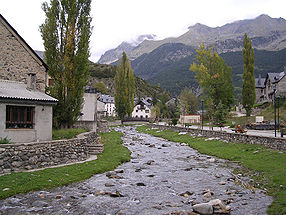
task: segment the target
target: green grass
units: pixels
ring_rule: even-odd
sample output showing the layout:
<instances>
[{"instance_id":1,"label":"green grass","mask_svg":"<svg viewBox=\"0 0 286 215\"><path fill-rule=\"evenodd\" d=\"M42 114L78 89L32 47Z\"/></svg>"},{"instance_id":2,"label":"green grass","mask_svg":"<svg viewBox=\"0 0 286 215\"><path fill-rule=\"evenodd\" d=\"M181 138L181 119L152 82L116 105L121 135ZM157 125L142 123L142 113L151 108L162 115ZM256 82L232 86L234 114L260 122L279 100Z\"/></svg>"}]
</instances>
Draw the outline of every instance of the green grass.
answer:
<instances>
[{"instance_id":1,"label":"green grass","mask_svg":"<svg viewBox=\"0 0 286 215\"><path fill-rule=\"evenodd\" d=\"M221 158L233 161L239 161L243 167L238 171L255 179L255 186L261 188L265 188L268 190L268 194L276 198L268 209L268 214L275 215L279 215L286 214L286 153L280 153L277 151L268 149L258 145L231 143L227 143L217 140L205 141L204 138L192 137L188 134L184 135L178 135L178 132L167 130L161 131L150 129L146 126L141 126L136 129L141 132L148 133L155 136L164 138L175 142L186 143L201 153L215 156ZM259 151L258 153L254 153L255 151Z\"/></svg>"},{"instance_id":2,"label":"green grass","mask_svg":"<svg viewBox=\"0 0 286 215\"><path fill-rule=\"evenodd\" d=\"M10 141L7 137L3 138L0 137L0 144L12 144L12 142L10 142Z\"/></svg>"},{"instance_id":3,"label":"green grass","mask_svg":"<svg viewBox=\"0 0 286 215\"><path fill-rule=\"evenodd\" d=\"M102 154L98 155L98 159L96 160L80 164L76 164L63 167L53 168L32 172L21 172L0 176L0 199L6 198L13 195L20 193L25 193L31 191L47 189L52 189L50 188L66 185L72 183L81 181L90 178L92 175L112 170L122 163L130 161L130 152L127 148L123 146L121 138L122 134L119 132L112 131L112 132L100 134L102 141L104 144L104 150ZM4 191L6 187L8 190Z\"/></svg>"},{"instance_id":4,"label":"green grass","mask_svg":"<svg viewBox=\"0 0 286 215\"><path fill-rule=\"evenodd\" d=\"M74 128L70 129L53 129L52 134L52 138L53 140L66 139L70 139L76 137L78 134L83 133L88 131L88 129Z\"/></svg>"}]
</instances>

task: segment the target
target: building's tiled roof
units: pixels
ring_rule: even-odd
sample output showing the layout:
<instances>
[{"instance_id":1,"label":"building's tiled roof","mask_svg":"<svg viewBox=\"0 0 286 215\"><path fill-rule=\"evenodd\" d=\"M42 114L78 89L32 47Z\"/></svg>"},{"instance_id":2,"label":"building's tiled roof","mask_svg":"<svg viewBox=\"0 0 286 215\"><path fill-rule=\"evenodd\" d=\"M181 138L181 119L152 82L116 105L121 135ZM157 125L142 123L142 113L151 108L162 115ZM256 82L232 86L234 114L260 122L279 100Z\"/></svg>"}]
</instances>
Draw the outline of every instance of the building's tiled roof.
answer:
<instances>
[{"instance_id":1,"label":"building's tiled roof","mask_svg":"<svg viewBox=\"0 0 286 215\"><path fill-rule=\"evenodd\" d=\"M147 97L145 98L141 98L139 102L137 97L136 99L135 97L134 101L136 105L144 103L143 104L145 105L149 108L153 107L152 106L152 98L151 97Z\"/></svg>"},{"instance_id":2,"label":"building's tiled roof","mask_svg":"<svg viewBox=\"0 0 286 215\"><path fill-rule=\"evenodd\" d=\"M25 83L13 81L4 80L0 80L0 99L4 99L23 100L37 101L44 102L49 102L56 103L58 100L40 91L36 90L28 90Z\"/></svg>"},{"instance_id":3,"label":"building's tiled roof","mask_svg":"<svg viewBox=\"0 0 286 215\"><path fill-rule=\"evenodd\" d=\"M114 103L114 97L110 96L112 95L107 95L101 94L100 96L99 94L99 99L98 100L104 103Z\"/></svg>"},{"instance_id":4,"label":"building's tiled roof","mask_svg":"<svg viewBox=\"0 0 286 215\"><path fill-rule=\"evenodd\" d=\"M255 81L255 87L258 88L264 88L265 86L265 78L256 78Z\"/></svg>"},{"instance_id":5,"label":"building's tiled roof","mask_svg":"<svg viewBox=\"0 0 286 215\"><path fill-rule=\"evenodd\" d=\"M275 83L280 81L285 75L286 72L284 71L280 73L269 73L267 74L271 82L271 83Z\"/></svg>"}]
</instances>

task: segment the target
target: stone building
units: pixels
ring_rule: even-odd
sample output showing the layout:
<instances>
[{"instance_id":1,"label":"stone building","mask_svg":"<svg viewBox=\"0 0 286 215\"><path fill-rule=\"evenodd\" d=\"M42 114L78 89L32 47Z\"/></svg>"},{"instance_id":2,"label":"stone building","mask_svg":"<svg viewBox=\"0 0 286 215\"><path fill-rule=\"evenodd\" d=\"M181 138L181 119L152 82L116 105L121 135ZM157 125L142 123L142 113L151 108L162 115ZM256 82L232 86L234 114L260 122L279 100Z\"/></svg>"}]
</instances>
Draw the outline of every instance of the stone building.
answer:
<instances>
[{"instance_id":1,"label":"stone building","mask_svg":"<svg viewBox=\"0 0 286 215\"><path fill-rule=\"evenodd\" d=\"M47 79L47 71L48 67L44 62L16 31L6 20L0 13L0 54L1 52L0 61L0 79L5 80L9 80L14 81L23 82L27 85L28 78L28 74L34 74L36 80L35 85L36 89L44 92L45 90Z\"/></svg>"},{"instance_id":2,"label":"stone building","mask_svg":"<svg viewBox=\"0 0 286 215\"><path fill-rule=\"evenodd\" d=\"M275 96L284 97L285 99L286 95L286 67L284 67L284 71L279 73L267 73L267 74L266 78L261 78L261 75L260 77L255 79L256 91L256 103L270 102L274 100L274 94L276 95Z\"/></svg>"},{"instance_id":3,"label":"stone building","mask_svg":"<svg viewBox=\"0 0 286 215\"><path fill-rule=\"evenodd\" d=\"M45 90L47 78L47 66L43 61L8 22L0 13L0 138L7 138L13 142L28 142L50 140L52 139L52 105L56 104L57 100L46 94L45 95Z\"/></svg>"},{"instance_id":4,"label":"stone building","mask_svg":"<svg viewBox=\"0 0 286 215\"><path fill-rule=\"evenodd\" d=\"M258 79L257 77L255 80L256 99L256 103L262 103L266 101L266 93L265 82L265 78L261 78L261 76L260 74Z\"/></svg>"}]
</instances>

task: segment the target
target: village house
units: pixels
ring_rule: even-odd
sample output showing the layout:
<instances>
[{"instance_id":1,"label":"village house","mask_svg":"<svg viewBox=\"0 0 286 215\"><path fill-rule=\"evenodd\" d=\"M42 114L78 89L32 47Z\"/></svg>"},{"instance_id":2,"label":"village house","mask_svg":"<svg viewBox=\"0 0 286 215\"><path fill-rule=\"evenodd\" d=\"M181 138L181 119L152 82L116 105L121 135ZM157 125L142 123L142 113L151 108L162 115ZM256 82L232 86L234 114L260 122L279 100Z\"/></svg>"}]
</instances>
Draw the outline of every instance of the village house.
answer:
<instances>
[{"instance_id":1,"label":"village house","mask_svg":"<svg viewBox=\"0 0 286 215\"><path fill-rule=\"evenodd\" d=\"M47 82L47 73L48 67L44 62L16 31L7 21L0 13L0 138L6 138L13 142L26 142L50 140L52 139L52 105L56 104L57 100L46 94L45 95L45 90Z\"/></svg>"},{"instance_id":2,"label":"village house","mask_svg":"<svg viewBox=\"0 0 286 215\"><path fill-rule=\"evenodd\" d=\"M270 102L274 100L274 95L277 97L286 97L286 67L284 67L284 71L279 73L267 73L267 75L265 79L260 77L256 79L255 78L256 92L256 103Z\"/></svg>"},{"instance_id":3,"label":"village house","mask_svg":"<svg viewBox=\"0 0 286 215\"><path fill-rule=\"evenodd\" d=\"M265 82L265 78L261 78L261 76L260 74L258 79L257 77L255 80L256 99L256 103L264 103L266 101L266 97L265 94L266 96Z\"/></svg>"},{"instance_id":4,"label":"village house","mask_svg":"<svg viewBox=\"0 0 286 215\"><path fill-rule=\"evenodd\" d=\"M98 100L98 109L99 107L98 111L103 111L102 109L103 109L102 107L104 106L104 114L106 114L103 116L110 116L114 117L116 116L115 107L114 97L110 95L108 95L100 94Z\"/></svg>"},{"instance_id":5,"label":"village house","mask_svg":"<svg viewBox=\"0 0 286 215\"><path fill-rule=\"evenodd\" d=\"M141 99L136 103L136 104L133 110L132 114L132 118L149 119L151 116L152 103L152 99L149 97Z\"/></svg>"}]
</instances>

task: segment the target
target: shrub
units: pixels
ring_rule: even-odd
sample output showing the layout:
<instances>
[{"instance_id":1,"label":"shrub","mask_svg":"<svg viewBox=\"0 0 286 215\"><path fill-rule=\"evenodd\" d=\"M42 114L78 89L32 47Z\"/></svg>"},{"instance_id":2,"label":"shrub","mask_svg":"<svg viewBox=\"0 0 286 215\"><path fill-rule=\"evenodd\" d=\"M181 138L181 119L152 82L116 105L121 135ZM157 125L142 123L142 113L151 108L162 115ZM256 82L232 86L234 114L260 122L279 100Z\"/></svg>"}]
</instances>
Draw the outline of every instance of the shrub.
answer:
<instances>
[{"instance_id":1,"label":"shrub","mask_svg":"<svg viewBox=\"0 0 286 215\"><path fill-rule=\"evenodd\" d=\"M9 144L13 143L11 142L10 141L7 137L3 138L0 137L0 144Z\"/></svg>"}]
</instances>

